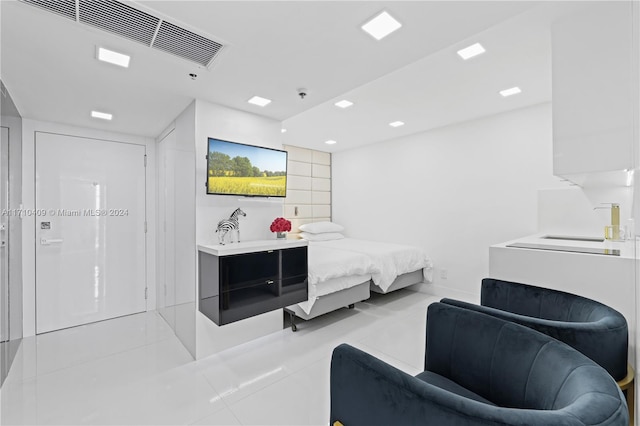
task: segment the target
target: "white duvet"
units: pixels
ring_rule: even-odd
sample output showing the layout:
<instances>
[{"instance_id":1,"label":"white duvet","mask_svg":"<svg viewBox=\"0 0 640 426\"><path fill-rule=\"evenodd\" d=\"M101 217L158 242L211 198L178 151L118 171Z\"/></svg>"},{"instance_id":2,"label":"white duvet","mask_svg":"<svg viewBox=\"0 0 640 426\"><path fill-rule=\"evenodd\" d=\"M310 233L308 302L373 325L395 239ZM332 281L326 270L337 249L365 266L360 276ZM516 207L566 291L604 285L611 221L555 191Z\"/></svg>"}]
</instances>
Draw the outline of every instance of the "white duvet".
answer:
<instances>
[{"instance_id":1,"label":"white duvet","mask_svg":"<svg viewBox=\"0 0 640 426\"><path fill-rule=\"evenodd\" d=\"M374 274L379 274L379 269L370 257L357 252L345 251L319 246L313 244L308 245L308 301L298 304L308 315L318 297L358 285L371 279Z\"/></svg>"},{"instance_id":2,"label":"white duvet","mask_svg":"<svg viewBox=\"0 0 640 426\"><path fill-rule=\"evenodd\" d=\"M349 238L336 240L310 242L309 248L322 248L332 249L343 252L364 254L371 258L377 269L372 275L373 282L386 292L396 278L400 275L422 269L426 281L432 281L432 262L424 250L418 247L398 244L378 242Z\"/></svg>"}]
</instances>

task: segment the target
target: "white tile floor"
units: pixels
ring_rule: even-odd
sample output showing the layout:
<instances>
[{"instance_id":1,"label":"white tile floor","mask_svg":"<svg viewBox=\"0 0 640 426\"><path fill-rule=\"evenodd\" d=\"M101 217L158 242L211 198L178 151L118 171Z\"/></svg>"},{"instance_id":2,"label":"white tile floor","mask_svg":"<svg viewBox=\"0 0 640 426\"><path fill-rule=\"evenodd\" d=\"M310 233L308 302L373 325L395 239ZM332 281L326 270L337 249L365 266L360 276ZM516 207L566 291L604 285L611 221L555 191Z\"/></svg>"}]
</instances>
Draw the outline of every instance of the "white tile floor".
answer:
<instances>
[{"instance_id":1,"label":"white tile floor","mask_svg":"<svg viewBox=\"0 0 640 426\"><path fill-rule=\"evenodd\" d=\"M427 306L438 298L406 290L402 290L386 295L375 295L352 310L343 309L301 324L297 333L287 329L198 361L193 360L157 312L140 314L24 339L13 366L1 392L0 424L106 424L286 425L327 425L329 418L329 366L332 348L343 342L356 346L411 374L422 371Z\"/></svg>"}]
</instances>

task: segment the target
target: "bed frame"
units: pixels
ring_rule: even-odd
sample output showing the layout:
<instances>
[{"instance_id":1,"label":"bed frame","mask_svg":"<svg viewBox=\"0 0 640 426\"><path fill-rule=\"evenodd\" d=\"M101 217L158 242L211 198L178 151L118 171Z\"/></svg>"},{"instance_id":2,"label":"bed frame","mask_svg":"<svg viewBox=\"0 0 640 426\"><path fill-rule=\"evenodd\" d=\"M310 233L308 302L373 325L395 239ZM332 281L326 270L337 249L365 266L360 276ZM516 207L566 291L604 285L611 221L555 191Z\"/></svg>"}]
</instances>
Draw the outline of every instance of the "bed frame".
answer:
<instances>
[{"instance_id":1,"label":"bed frame","mask_svg":"<svg viewBox=\"0 0 640 426\"><path fill-rule=\"evenodd\" d=\"M370 280L366 281L349 288L325 295L319 296L313 305L309 315L297 305L292 305L283 309L289 314L291 327L292 331L297 331L297 327L295 323L295 318L300 318L304 320L308 320L335 310L345 307L352 309L355 303L368 299L370 296Z\"/></svg>"},{"instance_id":2,"label":"bed frame","mask_svg":"<svg viewBox=\"0 0 640 426\"><path fill-rule=\"evenodd\" d=\"M423 269L398 276L387 290L386 292L369 280L355 286L319 297L313 305L309 315L297 305L291 305L283 310L289 314L289 323L293 332L297 331L297 327L295 323L296 318L300 318L304 320L309 320L316 317L341 308L346 307L353 310L355 303L367 300L370 296L370 291L385 294L405 287L424 282Z\"/></svg>"},{"instance_id":3,"label":"bed frame","mask_svg":"<svg viewBox=\"0 0 640 426\"><path fill-rule=\"evenodd\" d=\"M424 282L423 270L422 268L413 272L402 274L397 277L386 291L381 288L372 282L371 282L370 286L370 290L374 292L384 294L412 285Z\"/></svg>"}]
</instances>

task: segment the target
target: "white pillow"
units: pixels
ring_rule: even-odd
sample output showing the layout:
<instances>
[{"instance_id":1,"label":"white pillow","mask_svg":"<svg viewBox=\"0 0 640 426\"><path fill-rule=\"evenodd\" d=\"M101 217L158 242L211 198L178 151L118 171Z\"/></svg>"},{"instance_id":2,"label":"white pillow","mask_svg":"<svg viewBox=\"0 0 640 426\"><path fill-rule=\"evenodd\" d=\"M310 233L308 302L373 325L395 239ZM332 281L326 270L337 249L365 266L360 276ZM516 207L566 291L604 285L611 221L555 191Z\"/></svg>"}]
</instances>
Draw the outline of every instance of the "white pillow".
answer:
<instances>
[{"instance_id":1,"label":"white pillow","mask_svg":"<svg viewBox=\"0 0 640 426\"><path fill-rule=\"evenodd\" d=\"M319 234L314 234L306 232L303 232L299 234L302 239L310 241L322 241L337 240L345 238L343 234L335 232L327 232Z\"/></svg>"},{"instance_id":2,"label":"white pillow","mask_svg":"<svg viewBox=\"0 0 640 426\"><path fill-rule=\"evenodd\" d=\"M338 233L343 231L344 227L335 223L326 221L321 221L323 222L318 222L306 224L299 226L299 230L304 232L316 234L327 233Z\"/></svg>"}]
</instances>

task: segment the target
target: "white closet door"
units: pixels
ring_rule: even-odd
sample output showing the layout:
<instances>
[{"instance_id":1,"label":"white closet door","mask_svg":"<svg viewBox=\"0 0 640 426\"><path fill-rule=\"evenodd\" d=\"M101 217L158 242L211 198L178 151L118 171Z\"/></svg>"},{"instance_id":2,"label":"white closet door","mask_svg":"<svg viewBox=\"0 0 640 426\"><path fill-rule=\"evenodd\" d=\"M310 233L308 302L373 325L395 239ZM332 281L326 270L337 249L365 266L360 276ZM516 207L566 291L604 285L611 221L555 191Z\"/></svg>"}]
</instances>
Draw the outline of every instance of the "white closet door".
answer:
<instances>
[{"instance_id":1,"label":"white closet door","mask_svg":"<svg viewBox=\"0 0 640 426\"><path fill-rule=\"evenodd\" d=\"M36 306L36 332L41 333L140 312L146 311L145 240L145 146L46 133L37 133L36 138Z\"/></svg>"},{"instance_id":2,"label":"white closet door","mask_svg":"<svg viewBox=\"0 0 640 426\"><path fill-rule=\"evenodd\" d=\"M8 267L8 215L6 210L8 207L8 158L9 136L9 128L0 126L0 210L4 211L0 216L0 317L0 342L5 342L10 339L9 290Z\"/></svg>"}]
</instances>

